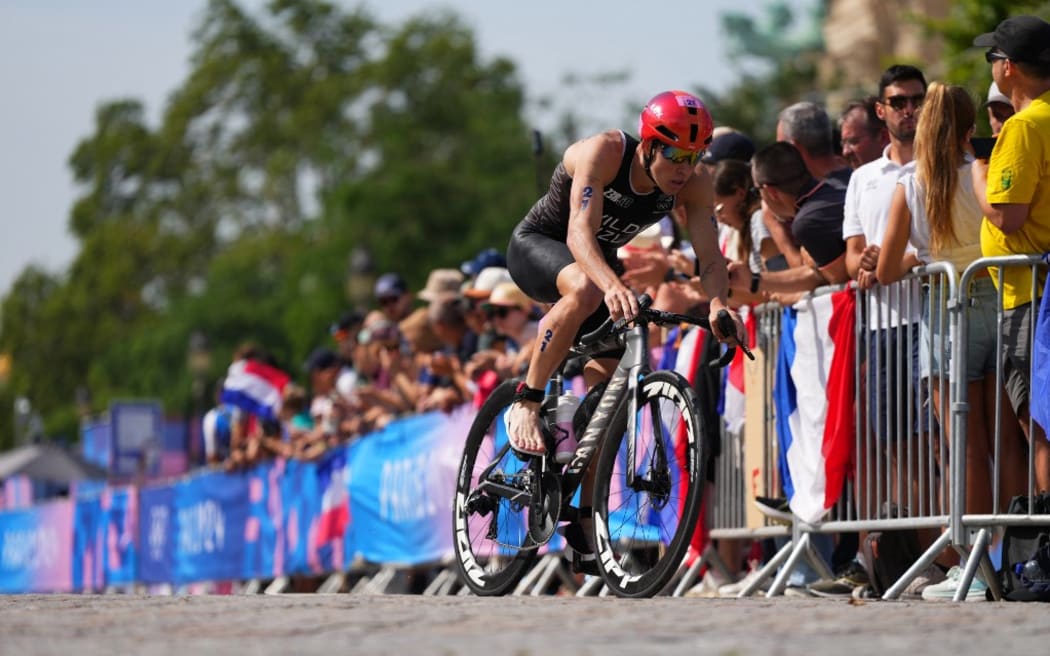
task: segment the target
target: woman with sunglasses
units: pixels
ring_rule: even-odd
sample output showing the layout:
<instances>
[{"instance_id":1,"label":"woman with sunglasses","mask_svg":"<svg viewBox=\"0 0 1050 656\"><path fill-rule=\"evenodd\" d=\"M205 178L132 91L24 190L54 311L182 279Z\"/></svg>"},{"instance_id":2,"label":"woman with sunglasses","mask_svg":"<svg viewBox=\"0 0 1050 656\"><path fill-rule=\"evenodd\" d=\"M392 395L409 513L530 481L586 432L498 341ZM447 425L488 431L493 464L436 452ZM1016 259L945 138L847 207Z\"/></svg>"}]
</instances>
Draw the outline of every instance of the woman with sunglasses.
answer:
<instances>
[{"instance_id":1,"label":"woman with sunglasses","mask_svg":"<svg viewBox=\"0 0 1050 656\"><path fill-rule=\"evenodd\" d=\"M714 124L704 104L696 96L680 91L667 91L652 98L639 115L640 139L613 129L569 145L555 170L547 193L539 199L513 232L507 251L508 268L514 281L535 302L553 304L539 326L539 334L525 378L507 415L511 446L524 454L541 454L545 449L538 423L538 413L544 387L580 331L595 327L609 314L616 318L635 316L639 311L636 297L623 282L615 250L679 205L686 209L688 236L700 260L699 277L709 298L712 320L721 309L729 309L727 300L728 278L726 264L719 250L713 215L710 179L705 171L693 169L710 140ZM585 377L589 386L610 375L619 353L611 353L587 363ZM735 335L717 335L721 341L734 341ZM744 334L738 318L733 312L738 334Z\"/></svg>"}]
</instances>

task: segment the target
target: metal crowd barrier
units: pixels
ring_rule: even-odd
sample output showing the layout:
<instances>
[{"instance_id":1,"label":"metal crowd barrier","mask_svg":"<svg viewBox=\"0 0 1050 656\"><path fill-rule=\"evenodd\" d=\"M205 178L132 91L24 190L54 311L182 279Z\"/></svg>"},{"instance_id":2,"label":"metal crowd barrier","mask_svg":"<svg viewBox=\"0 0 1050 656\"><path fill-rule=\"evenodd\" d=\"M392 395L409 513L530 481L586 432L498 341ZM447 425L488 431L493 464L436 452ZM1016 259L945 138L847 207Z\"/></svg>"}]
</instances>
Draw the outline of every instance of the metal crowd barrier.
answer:
<instances>
[{"instance_id":1,"label":"metal crowd barrier","mask_svg":"<svg viewBox=\"0 0 1050 656\"><path fill-rule=\"evenodd\" d=\"M856 346L854 379L857 397L855 408L856 434L854 446L855 469L838 502L819 523L806 523L796 516L791 529L790 554L778 553L762 570L763 576L779 571L767 595L781 594L798 563L805 557L821 577L832 577L828 566L813 548L810 535L909 529L922 529L944 533L928 550L918 566L888 591L886 598L898 597L903 588L948 545L951 501L949 478L941 474L951 471L945 433L940 428L933 402L946 409L950 407L946 385L935 391L923 382L919 349L924 346L926 353L937 353L944 362L948 343L952 343L954 324L941 314L930 322L930 331L922 331L921 316L931 316L934 305L943 302L949 307L956 296L955 273L950 264L940 263L914 270L898 283L857 292L855 337ZM765 441L775 447L776 437L768 418ZM813 296L839 291L842 287L826 287L813 291ZM761 581L757 581L741 595L753 594ZM768 369L766 389L771 389L772 369ZM772 409L771 396L765 395L766 403Z\"/></svg>"},{"instance_id":2,"label":"metal crowd barrier","mask_svg":"<svg viewBox=\"0 0 1050 656\"><path fill-rule=\"evenodd\" d=\"M1009 464L1006 460L1005 440L1018 439L1027 450L1023 491L1015 484L1014 492L1032 498L1039 490L1036 484L1034 450L1024 435L1004 435L1002 431L1005 412L1010 429L1012 409L1009 400L1004 398L1004 373L1001 358L997 358L995 379L994 426L991 480L992 512L984 514L970 513L965 506L967 485L966 458L957 458L953 468L953 489L956 502L952 507L951 542L962 554L979 555L967 559L955 601L962 601L979 567L994 599L1000 599L1002 592L988 553L989 544L1008 526L1050 526L1050 515L1006 514L1009 497L1001 494L1004 483L1008 485ZM965 454L969 437L967 417L974 403L981 403L980 399L969 400L965 371L960 372L968 356L969 313L974 304L971 295L971 283L992 267L996 278L996 355L1003 352L1004 315L1003 300L1004 277L1007 269L1028 269L1029 293L1033 301L1028 323L1029 351L1032 354L1039 297L1038 280L1040 272L1046 269L1046 257L1032 254L978 259L965 270L960 281L958 316L958 335L953 366L953 451ZM1032 437L1034 425L1029 414L1027 432ZM1029 404L1048 400L1029 398ZM1010 564L1002 562L1003 570Z\"/></svg>"}]
</instances>

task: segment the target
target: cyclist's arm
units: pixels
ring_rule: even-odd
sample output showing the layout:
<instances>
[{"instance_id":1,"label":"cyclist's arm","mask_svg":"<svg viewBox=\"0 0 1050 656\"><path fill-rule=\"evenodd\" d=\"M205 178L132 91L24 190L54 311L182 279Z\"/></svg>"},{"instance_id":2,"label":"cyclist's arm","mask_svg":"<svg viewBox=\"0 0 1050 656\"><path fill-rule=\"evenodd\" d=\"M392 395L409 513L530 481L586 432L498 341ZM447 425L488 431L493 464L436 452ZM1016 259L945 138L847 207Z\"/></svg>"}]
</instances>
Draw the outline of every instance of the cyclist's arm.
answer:
<instances>
[{"instance_id":1,"label":"cyclist's arm","mask_svg":"<svg viewBox=\"0 0 1050 656\"><path fill-rule=\"evenodd\" d=\"M566 243L576 262L587 276L605 295L610 312L615 317L627 315L633 316L638 312L635 298L605 260L597 240L603 214L603 188L614 179L620 164L624 146L623 137L619 131L608 131L573 144L565 153L564 162L567 171L572 178L570 194L570 211Z\"/></svg>"},{"instance_id":2,"label":"cyclist's arm","mask_svg":"<svg viewBox=\"0 0 1050 656\"><path fill-rule=\"evenodd\" d=\"M698 167L697 172L678 195L686 213L686 226L690 241L697 256L701 285L706 295L710 300L712 314L720 309L729 307L727 294L729 286L727 264L719 248L717 228L713 216L713 189L709 175L704 168Z\"/></svg>"}]
</instances>

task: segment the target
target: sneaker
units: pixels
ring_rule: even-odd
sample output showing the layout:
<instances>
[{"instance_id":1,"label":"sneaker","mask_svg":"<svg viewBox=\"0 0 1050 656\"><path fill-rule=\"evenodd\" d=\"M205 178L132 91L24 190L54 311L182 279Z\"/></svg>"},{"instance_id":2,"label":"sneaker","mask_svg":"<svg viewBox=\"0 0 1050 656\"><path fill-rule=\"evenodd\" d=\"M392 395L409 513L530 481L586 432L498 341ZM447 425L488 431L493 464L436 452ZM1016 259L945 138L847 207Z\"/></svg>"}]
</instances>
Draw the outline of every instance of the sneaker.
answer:
<instances>
[{"instance_id":1,"label":"sneaker","mask_svg":"<svg viewBox=\"0 0 1050 656\"><path fill-rule=\"evenodd\" d=\"M816 596L827 598L837 598L850 597L856 588L867 586L870 582L867 572L862 565L855 560L849 563L838 575L836 579L817 581L808 585L808 589Z\"/></svg>"},{"instance_id":2,"label":"sneaker","mask_svg":"<svg viewBox=\"0 0 1050 656\"><path fill-rule=\"evenodd\" d=\"M806 586L798 585L789 585L785 587L783 594L785 597L806 598L810 598L815 596Z\"/></svg>"},{"instance_id":3,"label":"sneaker","mask_svg":"<svg viewBox=\"0 0 1050 656\"><path fill-rule=\"evenodd\" d=\"M718 588L719 596L728 598L737 597L742 591L753 583L759 576L759 569L754 569L738 581L724 585ZM767 578L756 590L765 592L769 589L769 580Z\"/></svg>"},{"instance_id":4,"label":"sneaker","mask_svg":"<svg viewBox=\"0 0 1050 656\"><path fill-rule=\"evenodd\" d=\"M688 590L685 594L686 597L715 598L721 597L719 590L726 585L726 581L721 577L716 575L709 571L699 583Z\"/></svg>"},{"instance_id":5,"label":"sneaker","mask_svg":"<svg viewBox=\"0 0 1050 656\"><path fill-rule=\"evenodd\" d=\"M927 587L938 584L946 580L946 576L943 570L934 564L931 564L914 578L905 588L901 594L901 599L918 599L922 598L922 594Z\"/></svg>"},{"instance_id":6,"label":"sneaker","mask_svg":"<svg viewBox=\"0 0 1050 656\"><path fill-rule=\"evenodd\" d=\"M793 520L793 516L790 508L787 499L755 496L754 503L758 510L768 517L780 523L791 524Z\"/></svg>"},{"instance_id":7,"label":"sneaker","mask_svg":"<svg viewBox=\"0 0 1050 656\"><path fill-rule=\"evenodd\" d=\"M932 601L950 601L954 599L955 594L959 587L963 572L962 568L954 565L948 572L943 582L926 586L922 591L921 596L923 600ZM985 601L988 587L979 577L975 576L966 594L965 601Z\"/></svg>"}]
</instances>

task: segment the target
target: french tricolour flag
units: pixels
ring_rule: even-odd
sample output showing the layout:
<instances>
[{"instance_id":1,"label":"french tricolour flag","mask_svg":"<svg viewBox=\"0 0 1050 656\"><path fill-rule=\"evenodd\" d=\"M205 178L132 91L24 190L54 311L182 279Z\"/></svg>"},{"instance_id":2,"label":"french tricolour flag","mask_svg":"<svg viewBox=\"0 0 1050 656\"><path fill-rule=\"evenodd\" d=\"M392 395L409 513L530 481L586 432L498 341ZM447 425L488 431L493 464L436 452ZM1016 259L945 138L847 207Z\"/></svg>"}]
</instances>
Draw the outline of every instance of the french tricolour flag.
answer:
<instances>
[{"instance_id":1,"label":"french tricolour flag","mask_svg":"<svg viewBox=\"0 0 1050 656\"><path fill-rule=\"evenodd\" d=\"M731 433L738 433L744 429L745 415L744 355L743 351L738 349L729 366L725 369L722 384L722 392L719 410L725 424L726 430ZM754 347L756 343L757 324L749 306L742 306L737 310L747 333L746 339L749 347Z\"/></svg>"},{"instance_id":2,"label":"french tricolour flag","mask_svg":"<svg viewBox=\"0 0 1050 656\"><path fill-rule=\"evenodd\" d=\"M276 419L281 407L283 390L290 380L289 376L278 369L253 360L240 360L230 365L224 383L221 398L223 402L238 407L263 419Z\"/></svg>"},{"instance_id":3,"label":"french tricolour flag","mask_svg":"<svg viewBox=\"0 0 1050 656\"><path fill-rule=\"evenodd\" d=\"M855 292L849 289L805 300L784 310L774 393L781 478L793 513L806 522L817 522L838 499L851 464L851 450L854 439L854 361Z\"/></svg>"}]
</instances>

